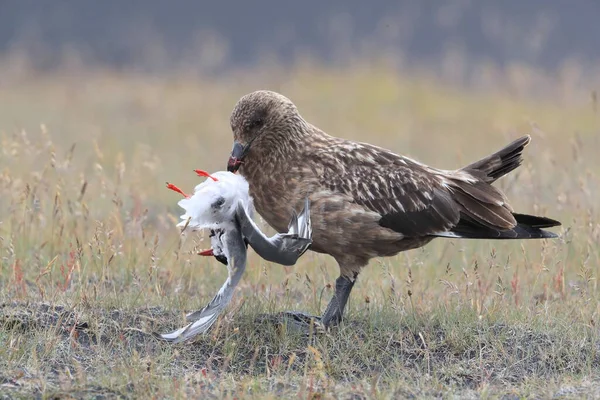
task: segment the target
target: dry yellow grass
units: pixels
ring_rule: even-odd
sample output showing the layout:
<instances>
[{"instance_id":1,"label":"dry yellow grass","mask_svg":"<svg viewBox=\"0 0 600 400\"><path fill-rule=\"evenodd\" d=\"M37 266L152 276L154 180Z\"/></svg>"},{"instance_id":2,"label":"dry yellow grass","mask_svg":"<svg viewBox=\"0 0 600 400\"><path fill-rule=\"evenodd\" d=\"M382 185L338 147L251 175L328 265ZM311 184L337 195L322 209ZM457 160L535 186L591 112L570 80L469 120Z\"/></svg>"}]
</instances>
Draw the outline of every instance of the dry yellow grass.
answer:
<instances>
[{"instance_id":1,"label":"dry yellow grass","mask_svg":"<svg viewBox=\"0 0 600 400\"><path fill-rule=\"evenodd\" d=\"M460 88L417 73L399 72L381 63L332 68L306 63L290 69L266 68L214 78L191 76L151 77L128 72L72 70L42 76L8 68L0 74L0 249L2 253L0 276L0 391L12 396L97 396L179 398L212 394L221 397L396 397L536 395L599 395L598 326L599 218L600 116L589 94L564 81L543 80L546 97L527 89L521 79L536 72L503 74L480 90ZM202 238L180 242L175 223L178 218L177 195L163 188L167 180L189 189L198 182L192 169L223 170L232 144L228 116L239 96L259 88L277 90L293 100L307 119L332 134L380 145L440 168L456 168L490 153L523 133L531 133L534 141L526 150L524 166L499 182L517 211L561 219L560 240L510 242L437 240L423 249L376 261L362 274L350 300L346 324L328 336L309 341L252 322L256 313L294 309L320 314L328 299L338 269L330 258L307 253L294 268L268 264L253 255L229 313L211 333L191 344L172 346L157 342L145 333L181 325L184 313L204 305L217 289L227 271L215 261L194 256Z\"/></svg>"}]
</instances>

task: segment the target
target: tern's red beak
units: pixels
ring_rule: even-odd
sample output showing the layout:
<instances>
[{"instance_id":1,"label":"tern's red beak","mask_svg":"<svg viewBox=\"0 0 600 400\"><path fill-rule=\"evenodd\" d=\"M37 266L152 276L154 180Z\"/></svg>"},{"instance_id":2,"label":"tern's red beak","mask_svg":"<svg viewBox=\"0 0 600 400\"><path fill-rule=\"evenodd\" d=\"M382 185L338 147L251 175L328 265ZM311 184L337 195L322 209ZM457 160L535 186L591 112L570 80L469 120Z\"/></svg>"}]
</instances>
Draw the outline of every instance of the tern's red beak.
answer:
<instances>
[{"instance_id":1,"label":"tern's red beak","mask_svg":"<svg viewBox=\"0 0 600 400\"><path fill-rule=\"evenodd\" d=\"M207 249L209 250L205 250L198 253L198 255L207 256L214 256L213 249Z\"/></svg>"}]
</instances>

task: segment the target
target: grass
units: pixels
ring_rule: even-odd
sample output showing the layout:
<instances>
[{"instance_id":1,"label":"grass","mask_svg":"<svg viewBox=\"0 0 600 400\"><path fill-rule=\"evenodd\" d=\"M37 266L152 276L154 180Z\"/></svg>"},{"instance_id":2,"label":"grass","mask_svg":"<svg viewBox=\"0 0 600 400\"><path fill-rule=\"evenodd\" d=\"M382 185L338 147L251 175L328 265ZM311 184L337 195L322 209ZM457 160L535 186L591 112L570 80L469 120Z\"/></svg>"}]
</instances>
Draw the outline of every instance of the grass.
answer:
<instances>
[{"instance_id":1,"label":"grass","mask_svg":"<svg viewBox=\"0 0 600 400\"><path fill-rule=\"evenodd\" d=\"M381 63L361 64L340 69L302 63L289 70L259 69L210 78L186 75L159 77L104 70L71 70L45 75L4 67L0 84L0 251L0 390L6 397L75 398L183 398L187 397L268 398L399 398L456 397L465 398L576 397L600 395L599 294L597 279L600 267L599 238L599 116L588 89L549 79L543 93L523 89L509 72L479 88L462 88L417 72L399 72ZM222 170L232 144L227 117L239 96L259 88L275 89L289 96L307 119L334 135L375 143L440 168L457 168L496 150L522 133L534 136L522 167L498 183L519 212L542 214L563 221L558 240L514 242L435 240L431 245L390 258L373 260L353 290L344 325L324 336L304 338L268 323L256 323L259 314L291 309L320 314L330 297L338 269L330 257L308 253L293 267L274 266L253 255L230 309L210 333L187 345L158 343L149 333L181 326L185 313L203 306L218 289L227 271L217 262L194 254L208 243L200 236L181 239L174 225L178 219L177 195L163 188L166 180L188 189L198 182L192 169Z\"/></svg>"}]
</instances>

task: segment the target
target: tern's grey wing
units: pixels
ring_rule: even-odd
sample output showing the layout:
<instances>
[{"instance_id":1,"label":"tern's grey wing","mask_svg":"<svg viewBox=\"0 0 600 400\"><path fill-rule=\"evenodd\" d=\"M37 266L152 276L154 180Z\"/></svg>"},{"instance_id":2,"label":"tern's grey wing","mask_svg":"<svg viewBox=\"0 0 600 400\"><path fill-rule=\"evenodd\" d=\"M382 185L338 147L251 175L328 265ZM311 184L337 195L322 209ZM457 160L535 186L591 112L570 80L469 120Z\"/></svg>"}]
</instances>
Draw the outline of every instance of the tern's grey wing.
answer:
<instances>
[{"instance_id":1,"label":"tern's grey wing","mask_svg":"<svg viewBox=\"0 0 600 400\"><path fill-rule=\"evenodd\" d=\"M294 211L288 227L289 231L283 234L279 233L270 238L263 234L248 214L242 202L239 201L236 214L242 233L252 248L265 260L284 265L294 265L298 259L308 248L312 242L312 232L310 218L310 202L306 198L304 207L302 211L299 215Z\"/></svg>"},{"instance_id":2,"label":"tern's grey wing","mask_svg":"<svg viewBox=\"0 0 600 400\"><path fill-rule=\"evenodd\" d=\"M246 268L246 248L240 231L237 229L224 234L225 245L229 274L227 279L219 291L209 303L209 304L202 309L188 315L187 320L192 322L184 327L169 333L160 335L161 338L172 343L177 343L188 340L199 334L207 331L214 323L223 310L231 301L235 288L239 282Z\"/></svg>"},{"instance_id":3,"label":"tern's grey wing","mask_svg":"<svg viewBox=\"0 0 600 400\"><path fill-rule=\"evenodd\" d=\"M188 340L201 333L205 332L213 325L217 318L230 301L235 287L231 284L232 280L228 277L227 280L209 304L202 309L186 316L188 321L194 321L184 327L169 333L159 335L164 339L173 343L177 343Z\"/></svg>"}]
</instances>

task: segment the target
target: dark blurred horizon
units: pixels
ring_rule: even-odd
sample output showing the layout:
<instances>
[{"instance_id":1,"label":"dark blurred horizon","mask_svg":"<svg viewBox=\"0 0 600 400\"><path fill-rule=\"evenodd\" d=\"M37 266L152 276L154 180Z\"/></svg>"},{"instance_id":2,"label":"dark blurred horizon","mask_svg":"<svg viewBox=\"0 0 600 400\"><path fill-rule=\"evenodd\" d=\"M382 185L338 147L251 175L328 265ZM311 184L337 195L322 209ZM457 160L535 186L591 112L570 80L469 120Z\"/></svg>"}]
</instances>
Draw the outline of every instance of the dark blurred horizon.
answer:
<instances>
[{"instance_id":1,"label":"dark blurred horizon","mask_svg":"<svg viewBox=\"0 0 600 400\"><path fill-rule=\"evenodd\" d=\"M217 71L226 68L241 68L266 62L272 57L285 64L293 62L296 56L307 55L324 62L334 62L360 55L378 54L400 59L408 65L435 64L450 56L473 62L489 62L502 66L512 63L522 63L550 71L558 70L566 62L573 60L592 67L600 61L600 49L596 38L600 37L600 1L578 0L576 7L571 2L543 0L470 1L464 0L414 2L409 0L368 2L335 0L323 3L314 1L284 2L265 0L250 2L233 2L133 0L124 2L118 0L90 1L58 0L43 2L32 0L0 0L0 57L17 53L27 56L39 70L58 67L71 54L85 65L158 70L167 70L182 65Z\"/></svg>"}]
</instances>

